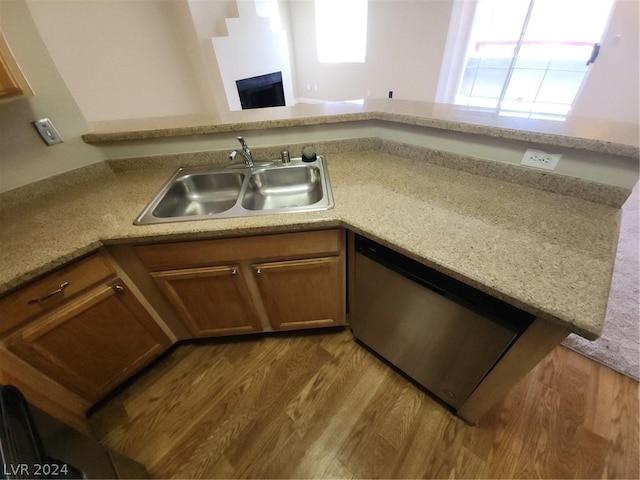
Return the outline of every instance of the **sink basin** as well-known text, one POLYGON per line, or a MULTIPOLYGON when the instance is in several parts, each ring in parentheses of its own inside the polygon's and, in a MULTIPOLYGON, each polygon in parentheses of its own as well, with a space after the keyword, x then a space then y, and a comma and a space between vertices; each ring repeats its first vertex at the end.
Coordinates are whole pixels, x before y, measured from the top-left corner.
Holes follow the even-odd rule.
POLYGON ((138 225, 221 218, 240 217, 281 213, 321 210, 332 208, 334 204, 325 158, 319 155, 315 161, 306 163, 299 158, 292 158, 290 164, 283 164, 279 161, 256 165, 252 167, 191 167, 178 169, 161 190, 133 222, 138 225))
POLYGON ((222 172, 218 173, 186 174, 175 179, 168 190, 153 210, 153 216, 164 218, 199 215, 208 215, 220 213, 228 210, 235 205, 244 180, 244 174, 235 172, 222 172))
POLYGON ((320 170, 317 166, 300 165, 287 168, 273 169, 263 169, 251 174, 241 205, 248 210, 264 210, 287 209, 310 205, 319 201, 323 195, 320 170))

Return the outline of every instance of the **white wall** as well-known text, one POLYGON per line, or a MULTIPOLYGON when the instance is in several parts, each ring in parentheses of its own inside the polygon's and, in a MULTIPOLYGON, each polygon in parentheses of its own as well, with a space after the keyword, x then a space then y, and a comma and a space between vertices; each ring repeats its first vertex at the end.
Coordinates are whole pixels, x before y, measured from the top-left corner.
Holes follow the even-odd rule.
MULTIPOLYGON (((211 113, 228 109, 227 101, 210 39, 226 35, 225 19, 239 16, 235 0, 91 0, 27 0, 36 24, 57 66, 85 117, 90 121, 211 113)), ((385 96, 393 89, 394 98, 434 101, 448 27, 454 0, 370 0, 367 61, 363 64, 319 64, 316 59, 314 5, 312 0, 278 0, 293 54, 291 62, 294 95, 330 101, 385 96)), ((623 121, 638 121, 638 0, 618 0, 611 29, 574 110, 576 115, 623 121), (615 35, 622 35, 618 45, 613 45, 615 35)))
POLYGON ((236 0, 186 0, 187 5, 193 26, 197 45, 195 49, 200 56, 203 67, 203 73, 206 77, 214 97, 215 111, 228 109, 227 101, 221 75, 211 41, 212 37, 227 35, 225 18, 238 17, 238 12, 236 0))
POLYGON ((297 71, 297 82, 296 89, 298 96, 334 101, 363 98, 370 96, 374 98, 387 97, 389 89, 394 92, 394 98, 428 101, 434 101, 453 3, 453 0, 418 0, 370 1, 368 7, 368 25, 366 63, 327 64, 317 63, 315 29, 315 11, 313 1, 294 1, 290 2, 291 24, 297 71))
POLYGON ((293 105, 294 101, 291 71, 289 60, 286 32, 271 30, 269 19, 257 16, 254 10, 248 9, 238 18, 226 18, 228 36, 211 38, 227 99, 229 111, 242 110, 239 94, 235 82, 238 80, 281 71, 285 101, 285 105, 293 105))
MULTIPOLYGON (((43 1, 29 0, 34 19, 57 65, 88 120, 93 121, 216 112, 217 108, 226 108, 226 97, 220 93, 222 83, 209 38, 228 35, 224 19, 239 16, 235 0, 112 1, 106 0, 51 0, 43 1), (191 21, 183 20, 185 8, 191 21)), ((396 98, 433 101, 445 40, 452 0, 431 0, 371 1, 369 8, 368 56, 366 64, 318 64, 316 60, 314 9, 312 1, 279 1, 285 31, 291 27, 290 50, 295 52, 290 75, 297 83, 292 87, 295 95, 330 100, 361 98, 369 91, 371 97, 385 96, 391 88, 396 98), (306 84, 319 86, 318 92, 306 92, 306 84)))
POLYGON ((156 1, 134 0, 120 1, 98 0, 49 0, 45 1, 29 0, 29 6, 36 24, 56 64, 88 121, 152 117, 210 112, 216 108, 207 102, 211 94, 205 90, 200 69, 193 66, 195 58, 189 46, 188 35, 194 33, 185 1, 156 1))
POLYGON ((428 101, 434 102, 453 3, 453 0, 427 0, 378 1, 374 0, 369 2, 369 25, 371 33, 367 47, 371 55, 367 60, 367 72, 369 81, 376 79, 372 88, 372 97, 386 97, 389 90, 394 90, 394 98, 428 101))
POLYGON ((191 13, 198 38, 204 40, 213 37, 227 35, 226 24, 225 19, 239 16, 236 0, 219 0, 215 1, 199 0, 188 0, 189 9, 191 13))
POLYGON ((639 8, 640 4, 637 0, 616 0, 609 27, 602 42, 599 56, 592 66, 584 86, 572 110, 572 115, 633 123, 638 123, 640 114, 639 62, 640 58, 639 8))
POLYGON ((104 160, 105 156, 101 150, 82 142, 81 135, 90 131, 87 123, 50 57, 34 23, 25 0, 0 1, 0 27, 17 61, 34 91, 35 96, 10 100, 0 103, 0 192, 8 190, 67 171, 104 160), (65 143, 47 147, 30 123, 42 117, 49 117, 63 138, 65 143))

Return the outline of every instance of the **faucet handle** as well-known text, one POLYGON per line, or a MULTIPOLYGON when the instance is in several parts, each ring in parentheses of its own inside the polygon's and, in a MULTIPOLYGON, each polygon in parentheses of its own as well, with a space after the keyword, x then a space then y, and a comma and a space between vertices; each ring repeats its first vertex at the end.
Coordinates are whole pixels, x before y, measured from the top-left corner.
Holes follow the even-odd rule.
POLYGON ((232 162, 234 161, 237 154, 237 151, 235 150, 231 152, 230 152, 229 156, 230 162, 232 162))
POLYGON ((242 136, 237 136, 236 138, 240 143, 244 151, 249 151, 249 148, 246 142, 242 136))
POLYGON ((237 139, 240 143, 242 147, 242 151, 239 153, 244 157, 245 163, 248 167, 253 167, 254 165, 253 161, 252 154, 246 142, 242 136, 238 136, 237 139))

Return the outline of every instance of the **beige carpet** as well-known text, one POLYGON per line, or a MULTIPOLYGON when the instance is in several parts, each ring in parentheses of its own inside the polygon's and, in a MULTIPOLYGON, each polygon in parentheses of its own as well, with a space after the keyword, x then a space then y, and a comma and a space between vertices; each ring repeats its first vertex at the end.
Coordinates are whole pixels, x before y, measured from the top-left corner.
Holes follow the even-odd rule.
POLYGON ((633 192, 623 207, 620 236, 612 281, 603 334, 598 340, 591 342, 575 335, 570 335, 562 344, 617 371, 640 381, 640 281, 639 277, 640 265, 639 257, 640 247, 640 236, 639 227, 640 207, 639 184, 635 185, 633 192))

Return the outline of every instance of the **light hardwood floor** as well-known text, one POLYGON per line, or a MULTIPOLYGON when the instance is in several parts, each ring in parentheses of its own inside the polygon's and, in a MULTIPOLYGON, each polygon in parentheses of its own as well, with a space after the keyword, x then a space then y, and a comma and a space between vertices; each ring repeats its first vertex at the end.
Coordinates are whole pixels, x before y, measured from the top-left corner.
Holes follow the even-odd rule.
POLYGON ((145 464, 153 477, 207 478, 639 478, 639 383, 559 346, 476 425, 470 427, 355 341, 348 329, 328 333, 305 333, 254 337, 237 340, 220 340, 181 345, 103 404, 89 417, 102 443, 145 464))

